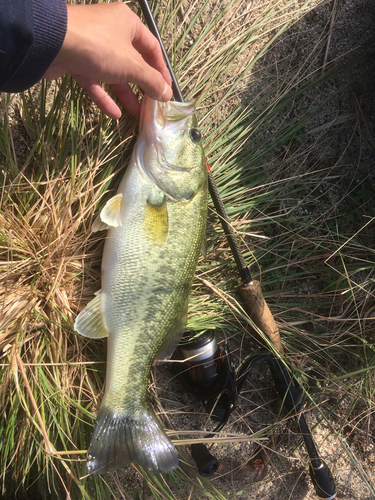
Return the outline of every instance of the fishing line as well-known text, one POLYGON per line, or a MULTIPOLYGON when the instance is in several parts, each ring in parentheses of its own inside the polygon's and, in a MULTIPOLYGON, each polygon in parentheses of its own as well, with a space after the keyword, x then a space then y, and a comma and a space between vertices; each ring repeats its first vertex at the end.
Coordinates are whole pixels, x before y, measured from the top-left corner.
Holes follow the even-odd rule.
MULTIPOLYGON (((216 210, 218 214, 233 255, 243 283, 248 284, 252 283, 251 275, 236 241, 234 232, 229 222, 229 219, 213 178, 207 162, 209 191, 216 210)), ((147 24, 151 32, 157 39, 159 43, 168 69, 171 77, 173 94, 176 101, 181 102, 185 102, 167 53, 147 0, 140 0, 140 5, 147 24)))
MULTIPOLYGON (((279 331, 272 314, 263 296, 259 281, 253 280, 238 245, 236 236, 231 225, 226 211, 208 164, 207 162, 208 180, 208 185, 210 194, 216 211, 218 215, 236 264, 241 280, 240 292, 244 301, 247 312, 255 324, 262 332, 268 336, 270 340, 279 351, 283 353, 283 348, 279 331)), ((185 102, 172 67, 158 29, 147 0, 140 0, 140 5, 148 26, 150 30, 157 39, 159 43, 172 80, 172 87, 175 99, 180 102, 185 102)))

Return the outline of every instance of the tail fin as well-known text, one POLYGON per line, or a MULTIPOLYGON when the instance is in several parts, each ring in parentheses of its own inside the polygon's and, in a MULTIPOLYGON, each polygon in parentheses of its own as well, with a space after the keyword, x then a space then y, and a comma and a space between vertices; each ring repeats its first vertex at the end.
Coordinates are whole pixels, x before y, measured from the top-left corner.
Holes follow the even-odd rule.
POLYGON ((86 469, 88 474, 101 474, 113 470, 123 468, 131 463, 136 462, 147 470, 166 474, 178 467, 178 453, 166 435, 151 408, 137 414, 122 414, 103 407, 99 412, 96 425, 87 455, 86 469))

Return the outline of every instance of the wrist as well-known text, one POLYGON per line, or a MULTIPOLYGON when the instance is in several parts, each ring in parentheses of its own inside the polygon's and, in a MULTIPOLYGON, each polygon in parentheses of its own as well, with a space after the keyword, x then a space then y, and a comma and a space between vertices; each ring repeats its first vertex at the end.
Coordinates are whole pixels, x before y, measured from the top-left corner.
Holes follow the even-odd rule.
POLYGON ((74 5, 67 5, 67 27, 64 40, 60 50, 47 72, 46 71, 45 77, 49 79, 54 79, 67 74, 73 74, 81 71, 87 56, 85 53, 85 47, 88 45, 83 32, 85 24, 84 21, 83 16, 85 16, 86 6, 74 5), (82 6, 84 10, 82 12, 82 6))

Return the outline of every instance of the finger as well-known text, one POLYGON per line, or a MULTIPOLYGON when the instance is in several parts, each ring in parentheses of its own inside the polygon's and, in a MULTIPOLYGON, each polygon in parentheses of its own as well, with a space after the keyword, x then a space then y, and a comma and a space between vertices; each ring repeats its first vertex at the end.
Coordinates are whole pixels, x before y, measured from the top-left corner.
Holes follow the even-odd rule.
POLYGON ((141 22, 137 24, 132 43, 134 47, 142 56, 145 61, 152 67, 161 73, 166 82, 171 86, 171 78, 163 56, 159 42, 151 32, 141 23, 141 22))
POLYGON ((140 105, 129 84, 113 84, 112 87, 118 97, 126 110, 131 115, 135 116, 140 114, 140 105))
POLYGON ((164 69, 161 69, 160 71, 164 79, 167 83, 169 87, 172 87, 172 83, 171 76, 168 69, 166 65, 165 65, 164 69))
POLYGON ((113 119, 119 119, 121 116, 121 110, 113 100, 101 86, 98 82, 88 78, 77 75, 71 75, 77 82, 85 91, 87 94, 105 114, 109 117, 113 119))
POLYGON ((153 99, 161 101, 168 101, 172 96, 172 89, 162 76, 159 71, 148 65, 143 59, 139 53, 134 50, 134 54, 132 54, 132 60, 131 75, 129 75, 129 80, 137 84, 147 94, 153 99))

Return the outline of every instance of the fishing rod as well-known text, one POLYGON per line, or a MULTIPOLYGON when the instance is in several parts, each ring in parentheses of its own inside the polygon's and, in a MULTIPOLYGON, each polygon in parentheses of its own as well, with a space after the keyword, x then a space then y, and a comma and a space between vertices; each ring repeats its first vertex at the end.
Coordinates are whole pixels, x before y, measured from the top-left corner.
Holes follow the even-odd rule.
MULTIPOLYGON (((252 279, 250 272, 237 243, 235 234, 231 225, 226 211, 208 164, 207 162, 209 192, 211 197, 233 255, 240 276, 241 282, 240 292, 246 305, 246 309, 250 317, 258 328, 269 337, 276 349, 283 353, 283 348, 279 331, 272 314, 263 296, 261 289, 260 282, 252 279)), ((171 77, 173 94, 176 101, 181 102, 185 102, 159 31, 149 5, 148 0, 139 0, 140 5, 147 24, 151 32, 157 39, 159 43, 168 69, 171 77)))

